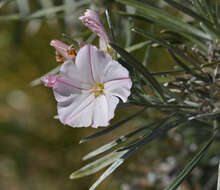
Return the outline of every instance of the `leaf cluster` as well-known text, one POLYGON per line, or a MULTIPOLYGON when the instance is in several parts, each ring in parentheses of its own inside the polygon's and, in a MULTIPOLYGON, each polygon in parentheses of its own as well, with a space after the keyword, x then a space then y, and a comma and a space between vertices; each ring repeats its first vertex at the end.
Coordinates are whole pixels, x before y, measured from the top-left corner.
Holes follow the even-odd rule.
POLYGON ((187 125, 192 127, 197 125, 201 126, 201 130, 208 131, 207 135, 209 136, 196 154, 183 169, 176 178, 165 190, 173 190, 177 188, 185 178, 193 170, 208 151, 210 147, 218 138, 219 108, 218 103, 220 98, 214 94, 219 92, 218 73, 218 64, 220 60, 219 47, 218 42, 220 37, 219 22, 219 2, 209 2, 205 0, 193 0, 183 4, 178 1, 170 0, 163 0, 168 6, 177 10, 179 14, 188 16, 189 20, 187 20, 183 17, 174 15, 145 1, 129 0, 115 0, 122 5, 129 6, 134 8, 135 12, 132 13, 128 11, 118 10, 112 10, 121 16, 134 22, 137 20, 151 26, 151 32, 144 28, 137 27, 129 28, 132 33, 142 37, 143 41, 137 44, 133 44, 125 48, 120 45, 115 43, 115 33, 110 21, 110 16, 107 11, 107 18, 113 40, 110 44, 117 54, 118 61, 129 70, 133 82, 132 93, 129 101, 126 106, 139 106, 141 110, 115 124, 79 141, 82 143, 95 139, 101 136, 106 135, 120 127, 129 125, 129 121, 139 116, 149 109, 156 109, 166 115, 164 118, 143 126, 139 126, 134 130, 102 146, 83 157, 84 161, 90 159, 109 151, 105 156, 99 158, 71 174, 70 178, 77 178, 89 175, 109 166, 89 190, 93 190, 107 177, 111 174, 135 152, 157 138, 168 133, 172 129, 182 127, 187 125), (155 72, 151 72, 148 63, 152 56, 152 49, 165 49, 176 65, 177 69, 167 71, 155 72), (137 59, 131 52, 146 49, 146 54, 142 62, 137 59), (171 83, 160 82, 159 77, 166 81, 171 81, 171 83), (207 72, 205 68, 211 68, 213 72, 207 72), (180 89, 174 89, 171 87, 175 85, 180 89), (183 91, 181 94, 176 93, 177 90, 183 91), (204 92, 203 88, 207 88, 208 92, 204 92))

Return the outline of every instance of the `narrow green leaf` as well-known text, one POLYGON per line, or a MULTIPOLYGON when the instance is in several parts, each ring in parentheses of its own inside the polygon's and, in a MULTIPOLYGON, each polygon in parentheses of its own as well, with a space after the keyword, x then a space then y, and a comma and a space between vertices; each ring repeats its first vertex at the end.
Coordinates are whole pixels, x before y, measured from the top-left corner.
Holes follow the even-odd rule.
POLYGON ((97 34, 95 33, 91 33, 91 35, 84 41, 88 44, 92 44, 97 37, 97 34))
MULTIPOLYGON (((143 61, 143 65, 146 67, 149 63, 151 57, 152 51, 152 46, 148 46, 146 50, 145 55, 143 61)), ((151 27, 151 33, 155 33, 156 32, 156 28, 154 23, 151 27)))
POLYGON ((109 154, 94 161, 74 172, 70 175, 70 179, 74 179, 82 177, 93 174, 102 169, 106 167, 114 162, 118 159, 124 154, 128 151, 120 152, 114 151, 109 154))
POLYGON ((198 63, 194 60, 188 57, 181 51, 175 46, 173 46, 170 44, 169 44, 163 39, 148 32, 146 32, 142 30, 137 28, 133 28, 132 30, 137 33, 143 36, 144 37, 149 39, 155 42, 156 42, 166 48, 169 49, 174 52, 181 57, 187 61, 191 64, 193 65, 197 65, 198 63))
POLYGON ((121 141, 119 142, 118 138, 117 140, 114 140, 104 145, 93 151, 89 153, 83 157, 83 160, 87 160, 92 158, 108 150, 109 150, 115 146, 119 144, 121 144, 119 143, 124 141, 125 141, 125 140, 124 136, 122 136, 119 138, 120 140, 121 141))
MULTIPOLYGON (((187 8, 183 6, 179 3, 177 3, 172 0, 163 0, 165 1, 170 4, 170 5, 175 7, 179 10, 195 19, 200 22, 204 23, 209 30, 213 33, 218 36, 220 35, 219 27, 218 16, 216 14, 216 9, 214 8, 214 4, 212 7, 212 2, 207 2, 206 0, 206 4, 205 7, 209 6, 210 13, 209 13, 211 17, 211 21, 210 22, 207 18, 207 14, 203 15, 203 17, 198 14, 190 9, 187 8), (214 24, 212 23, 213 21, 214 23, 214 24), (217 24, 217 28, 216 26, 217 24)), ((204 9, 207 10, 207 8, 204 9)))
POLYGON ((211 24, 207 19, 202 17, 192 10, 188 8, 183 5, 172 0, 164 0, 165 2, 179 10, 184 13, 199 21, 199 22, 203 22, 209 25, 211 24))
POLYGON ((160 75, 158 76, 165 75, 170 75, 174 74, 175 75, 176 74, 185 72, 185 70, 183 69, 172 69, 174 70, 170 70, 158 72, 152 72, 152 75, 156 76, 160 75))
POLYGON ((96 156, 114 147, 115 146, 120 144, 124 142, 135 135, 145 130, 149 130, 155 125, 159 126, 166 122, 168 120, 176 114, 172 114, 167 117, 158 121, 154 122, 151 123, 139 128, 124 136, 122 136, 119 138, 103 146, 102 146, 94 151, 90 152, 90 153, 83 157, 83 160, 86 160, 96 156))
POLYGON ((184 168, 176 178, 165 190, 176 190, 177 188, 182 182, 185 178, 193 169, 203 157, 206 153, 208 150, 208 149, 212 143, 215 137, 215 135, 214 134, 202 148, 194 157, 184 168))
POLYGON ((145 52, 145 55, 143 61, 143 65, 146 67, 149 63, 152 52, 152 46, 148 46, 145 52))
MULTIPOLYGON (((185 71, 184 69, 172 69, 174 70, 170 70, 158 72, 152 72, 151 74, 156 76, 159 75, 167 75, 181 73, 185 71)), ((201 65, 201 68, 209 67, 217 64, 220 63, 220 61, 215 61, 213 62, 201 65)), ((197 68, 191 67, 191 69, 195 69, 197 68)))
POLYGON ((219 110, 217 111, 209 113, 199 114, 198 114, 189 118, 188 120, 200 119, 209 118, 216 118, 220 116, 220 111, 219 110))
POLYGON ((106 144, 95 150, 89 153, 85 156, 84 155, 83 160, 86 160, 96 156, 114 147, 115 146, 120 144, 124 142, 135 135, 144 130, 146 130, 150 128, 159 122, 154 122, 139 128, 132 132, 124 136, 122 136, 119 138, 110 142, 111 143, 106 144))
MULTIPOLYGON (((125 160, 126 159, 132 154, 138 150, 140 148, 153 140, 157 137, 162 135, 168 131, 169 130, 187 121, 189 117, 187 116, 188 117, 183 117, 181 118, 170 122, 164 126, 163 125, 158 127, 153 130, 151 134, 145 137, 139 141, 135 144, 130 147, 128 152, 123 155, 122 158, 123 159, 125 160)), ((123 149, 119 149, 118 151, 123 151, 127 149, 121 148, 123 149)))
POLYGON ((220 38, 219 37, 220 34, 217 33, 209 29, 211 28, 207 26, 202 22, 200 22, 200 25, 203 30, 212 37, 213 42, 214 41, 220 38))
POLYGON ((13 20, 17 20, 21 19, 21 15, 16 13, 15 14, 5 15, 1 15, 0 17, 0 21, 6 21, 13 20))
MULTIPOLYGON (((42 10, 44 10, 52 8, 55 6, 54 3, 54 1, 52 0, 46 0, 48 1, 43 0, 39 0, 40 6, 41 8, 42 6, 42 10)), ((58 21, 56 17, 56 13, 53 13, 49 14, 45 16, 47 19, 47 23, 53 27, 54 24, 57 24, 57 20, 58 21)))
POLYGON ((104 135, 115 129, 117 129, 117 128, 122 126, 124 124, 138 116, 146 110, 146 108, 144 108, 139 111, 131 115, 125 119, 124 119, 117 123, 116 124, 104 129, 103 130, 92 135, 82 139, 80 142, 81 143, 83 143, 93 139, 104 135))
POLYGON ((99 178, 92 186, 89 190, 93 190, 106 178, 120 166, 124 161, 123 159, 119 159, 117 160, 103 173, 99 178))
POLYGON ((2 8, 10 2, 14 0, 2 0, 0 3, 0 10, 2 8))
POLYGON ((187 32, 182 32, 178 26, 178 28, 174 26, 174 25, 152 17, 149 15, 144 15, 146 16, 135 14, 130 14, 123 12, 119 11, 121 12, 115 12, 117 13, 125 15, 136 18, 137 19, 142 20, 146 22, 149 22, 150 19, 152 22, 160 25, 167 28, 168 29, 175 31, 177 33, 178 33, 191 42, 198 45, 198 46, 206 55, 207 51, 207 46, 203 43, 205 42, 197 39, 197 38, 190 34, 185 33, 187 32))
POLYGON ((201 38, 208 39, 211 37, 200 30, 193 26, 185 22, 184 22, 179 18, 174 16, 167 13, 162 10, 152 6, 146 3, 138 2, 140 1, 128 0, 116 0, 116 1, 126 5, 129 5, 134 7, 141 11, 145 16, 149 17, 149 15, 155 19, 168 25, 171 26, 177 30, 182 32, 182 33, 186 32, 184 33, 192 34, 201 38))
MULTIPOLYGON (((148 33, 136 28, 134 28, 133 31, 147 38, 160 44, 172 52, 176 53, 179 56, 194 66, 196 67, 194 68, 200 69, 200 67, 196 66, 199 64, 196 61, 188 56, 187 56, 175 46, 172 45, 167 43, 166 41, 160 38, 149 33, 148 33)), ((202 79, 203 80, 208 80, 202 76, 196 74, 194 70, 195 69, 192 69, 185 64, 178 62, 179 65, 185 70, 198 78, 202 79), (185 65, 184 67, 182 66, 185 65)))
POLYGON ((39 10, 24 18, 25 19, 33 19, 45 16, 51 14, 63 11, 67 9, 71 9, 75 8, 76 9, 81 6, 86 5, 91 1, 88 0, 83 0, 81 1, 75 2, 71 4, 67 4, 67 5, 65 4, 49 8, 45 9, 43 9, 39 10))
POLYGON ((190 68, 175 56, 172 51, 169 50, 169 52, 172 57, 179 66, 183 68, 186 72, 195 76, 196 74, 193 69, 190 68))
POLYGON ((219 12, 219 2, 220 1, 216 0, 215 9, 215 18, 217 18, 216 21, 218 24, 219 12))
POLYGON ((213 10, 212 7, 212 2, 211 4, 210 0, 209 1, 208 3, 206 0, 201 0, 201 2, 200 0, 201 4, 205 10, 207 15, 208 15, 208 17, 214 24, 214 15, 215 15, 213 10))
POLYGON ((76 41, 70 36, 64 33, 60 34, 62 35, 62 37, 66 39, 66 41, 67 39, 69 43, 73 44, 74 48, 77 50, 79 50, 80 46, 79 48, 79 43, 76 41))
POLYGON ((122 154, 120 158, 116 159, 114 163, 106 170, 92 186, 89 190, 93 190, 105 179, 121 165, 131 154, 137 150, 142 146, 148 142, 149 142, 158 135, 160 135, 164 132, 174 127, 175 127, 183 122, 187 120, 187 117, 185 117, 178 120, 176 120, 168 124, 163 127, 160 127, 156 129, 158 130, 154 132, 152 136, 152 133, 148 136, 147 137, 143 136, 144 138, 136 144, 133 145, 131 149, 126 149, 122 148, 116 151, 118 152, 122 152, 122 154), (156 132, 157 134, 157 135, 155 134, 156 132))
POLYGON ((82 1, 75 2, 70 5, 71 4, 66 5, 66 4, 61 5, 48 8, 44 9, 41 9, 31 14, 23 16, 18 14, 16 14, 0 16, 0 20, 19 20, 19 19, 23 20, 27 20, 34 19, 49 15, 66 10, 67 9, 71 9, 75 8, 75 9, 81 6, 86 5, 91 1, 87 0, 80 0, 82 1))
POLYGON ((136 19, 145 21, 151 23, 152 23, 152 19, 154 18, 149 19, 145 16, 137 14, 129 13, 122 11, 114 11, 116 14, 120 14, 121 16, 130 17, 136 18, 136 19))
POLYGON ((143 106, 147 106, 149 108, 157 108, 162 110, 163 109, 171 110, 171 109, 175 110, 182 109, 196 109, 199 107, 194 105, 190 105, 192 106, 186 105, 174 105, 170 104, 172 105, 155 104, 151 104, 143 102, 135 102, 136 105, 143 106))
POLYGON ((154 122, 150 124, 137 129, 138 130, 133 131, 132 133, 128 134, 128 137, 131 137, 144 130, 145 131, 147 132, 142 132, 142 134, 136 139, 130 143, 126 146, 121 149, 119 149, 119 151, 129 149, 131 149, 142 140, 146 138, 154 133, 156 129, 161 127, 162 126, 170 119, 177 115, 176 113, 173 113, 169 115, 169 116, 162 119, 158 121, 154 122))
POLYGON ((193 0, 192 4, 193 2, 193 7, 196 9, 197 13, 201 13, 199 14, 203 16, 203 17, 207 16, 207 14, 203 7, 202 6, 200 2, 200 0, 193 0))
POLYGON ((142 48, 152 44, 152 41, 148 40, 148 41, 141 42, 133 45, 126 48, 125 49, 126 51, 130 53, 131 52, 135 51, 142 48))
POLYGON ((113 43, 114 41, 115 43, 115 34, 113 26, 111 20, 110 15, 108 10, 105 11, 105 12, 107 20, 108 25, 111 33, 113 43))
POLYGON ((125 59, 128 64, 136 69, 148 80, 158 93, 164 101, 165 99, 163 92, 163 91, 160 85, 156 80, 151 74, 146 67, 143 66, 135 57, 130 54, 125 50, 115 44, 111 43, 110 44, 113 48, 114 49, 125 59))

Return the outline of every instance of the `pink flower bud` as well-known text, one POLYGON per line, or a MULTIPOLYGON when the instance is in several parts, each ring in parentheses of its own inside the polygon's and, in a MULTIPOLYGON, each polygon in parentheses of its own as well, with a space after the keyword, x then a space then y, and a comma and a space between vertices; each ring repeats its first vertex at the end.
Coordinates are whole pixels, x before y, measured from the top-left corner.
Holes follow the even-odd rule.
POLYGON ((101 49, 106 50, 107 50, 107 45, 108 45, 110 41, 107 34, 105 29, 100 19, 98 14, 95 11, 87 9, 83 16, 79 17, 79 18, 85 26, 86 26, 94 32, 97 33, 97 34, 100 38, 101 49))
POLYGON ((41 78, 41 82, 47 87, 53 87, 55 85, 56 81, 56 76, 50 75, 46 75, 48 76, 44 76, 41 78))
POLYGON ((72 44, 71 46, 70 44, 70 46, 58 40, 52 40, 50 43, 50 45, 54 47, 56 50, 56 57, 57 61, 62 63, 66 61, 67 60, 71 60, 73 61, 75 59, 76 55, 75 49, 72 44))

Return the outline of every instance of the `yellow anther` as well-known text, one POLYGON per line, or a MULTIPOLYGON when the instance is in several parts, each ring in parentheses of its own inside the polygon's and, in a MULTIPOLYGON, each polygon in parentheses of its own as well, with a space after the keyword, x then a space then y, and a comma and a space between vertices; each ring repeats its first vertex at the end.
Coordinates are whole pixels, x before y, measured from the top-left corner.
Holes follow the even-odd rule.
POLYGON ((95 83, 93 86, 92 91, 95 95, 96 96, 102 95, 104 92, 104 85, 101 83, 95 83))

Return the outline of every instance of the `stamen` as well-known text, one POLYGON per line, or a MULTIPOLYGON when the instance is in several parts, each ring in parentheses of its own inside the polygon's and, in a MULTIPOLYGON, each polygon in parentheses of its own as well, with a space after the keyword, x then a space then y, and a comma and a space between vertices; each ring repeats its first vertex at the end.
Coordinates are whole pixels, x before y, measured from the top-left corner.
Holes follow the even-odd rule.
POLYGON ((73 45, 70 45, 67 50, 67 54, 73 59, 75 59, 76 55, 76 51, 73 45))
POLYGON ((95 96, 98 96, 104 94, 104 85, 101 83, 96 83, 93 85, 92 92, 93 94, 94 92, 95 96))
POLYGON ((56 61, 59 63, 64 63, 65 61, 64 57, 61 55, 56 51, 56 61))

